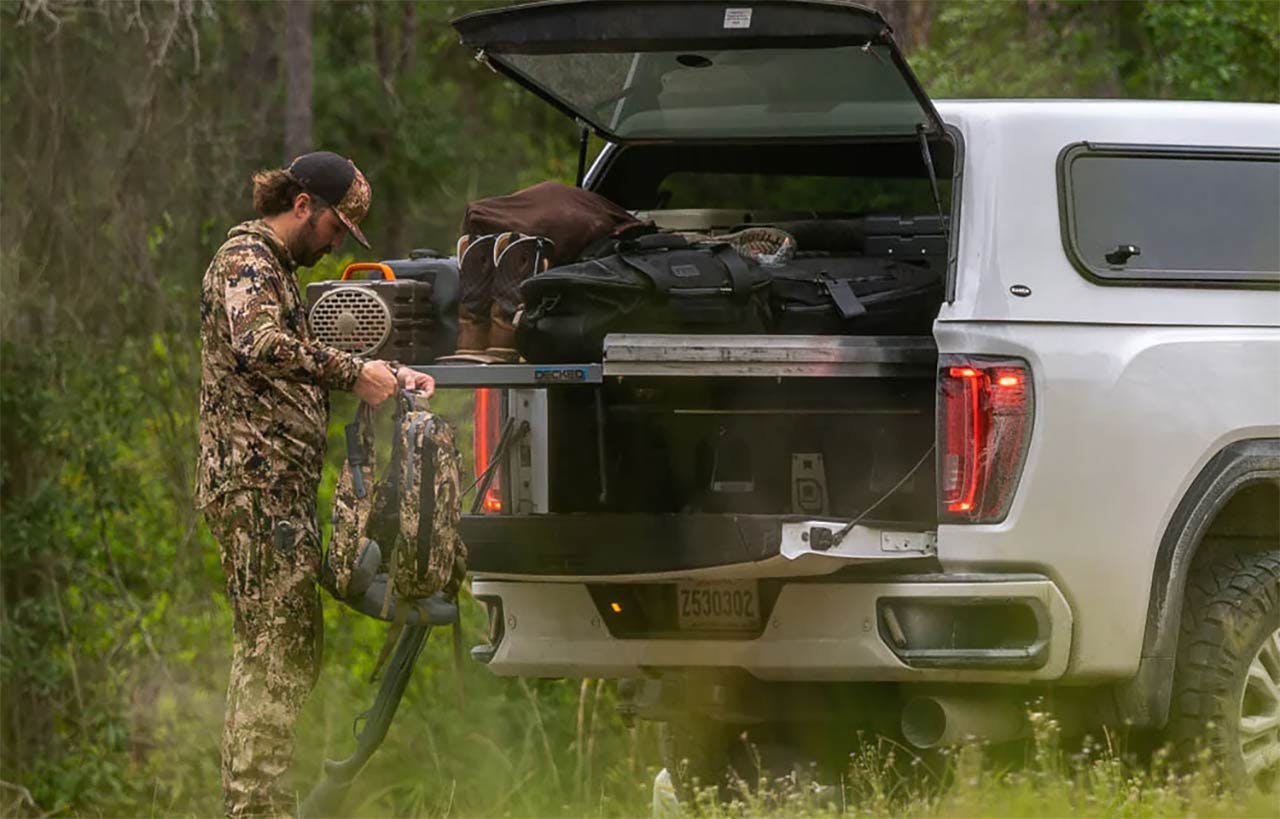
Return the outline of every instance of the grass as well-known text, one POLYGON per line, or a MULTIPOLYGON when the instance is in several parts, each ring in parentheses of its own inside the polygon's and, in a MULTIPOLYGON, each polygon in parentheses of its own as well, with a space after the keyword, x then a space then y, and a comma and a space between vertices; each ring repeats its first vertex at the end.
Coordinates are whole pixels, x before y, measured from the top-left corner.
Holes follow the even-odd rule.
MULTIPOLYGON (((432 636, 385 742, 350 792, 348 816, 459 817, 623 817, 651 815, 658 762, 656 726, 648 722, 626 727, 614 711, 613 685, 595 680, 524 681, 498 678, 470 660, 455 669, 447 633, 432 636)), ((1022 744, 990 749, 974 745, 924 756, 884 739, 866 739, 850 757, 841 775, 822 786, 805 770, 761 782, 735 783, 726 802, 703 791, 682 816, 1021 817, 1280 817, 1280 798, 1255 794, 1239 800, 1223 793, 1206 757, 1188 772, 1177 769, 1164 751, 1140 765, 1114 734, 1094 740, 1065 740, 1049 715, 1032 713, 1033 736, 1022 744)), ((121 669, 121 685, 135 692, 128 742, 118 748, 81 746, 44 769, 30 769, 0 783, 0 816, 209 816, 221 813, 217 751, 230 631, 220 595, 211 589, 208 628, 173 675, 139 675, 139 668, 121 669)), ((328 602, 325 669, 299 723, 294 782, 304 794, 320 774, 323 759, 343 758, 352 751, 351 719, 370 704, 375 690, 367 681, 386 627, 328 602)), ((466 644, 482 642, 485 618, 473 602, 464 606, 466 644)), ((165 645, 172 641, 160 622, 155 635, 165 645)), ((190 639, 195 632, 188 622, 180 631, 190 639)))
MULTIPOLYGON (((1007 747, 1000 754, 976 744, 949 749, 928 760, 884 738, 867 741, 853 755, 839 785, 824 787, 801 771, 748 784, 739 779, 732 783, 730 800, 717 799, 714 789, 699 789, 694 803, 679 814, 718 818, 769 816, 806 817, 835 816, 898 817, 1111 817, 1280 817, 1280 795, 1255 793, 1240 797, 1224 793, 1206 754, 1189 765, 1175 765, 1167 750, 1159 750, 1143 765, 1121 752, 1111 735, 1099 742, 1085 737, 1072 752, 1065 752, 1057 723, 1046 714, 1032 712, 1033 737, 1021 745, 1026 757, 1015 763, 1007 762, 1007 747)), ((655 798, 655 814, 671 813, 673 801, 655 798)))

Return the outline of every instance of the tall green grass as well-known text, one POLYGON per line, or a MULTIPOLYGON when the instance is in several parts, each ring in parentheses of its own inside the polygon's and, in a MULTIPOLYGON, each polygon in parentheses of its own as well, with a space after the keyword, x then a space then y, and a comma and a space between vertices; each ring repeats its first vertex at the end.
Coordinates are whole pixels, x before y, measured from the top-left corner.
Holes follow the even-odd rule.
MULTIPOLYGON (((756 816, 979 817, 1273 817, 1280 816, 1280 794, 1253 793, 1242 795, 1226 793, 1207 755, 1177 764, 1165 749, 1144 760, 1125 753, 1115 735, 1106 732, 1101 740, 1085 737, 1066 751, 1058 724, 1048 713, 1031 712, 1032 737, 1025 742, 995 751, 975 743, 924 756, 885 738, 865 738, 837 783, 823 783, 804 770, 747 781, 734 777, 727 800, 713 788, 700 788, 681 814, 709 817, 752 817, 756 816), (1010 759, 1011 750, 1023 753, 1010 759)), ((671 801, 655 799, 656 814, 671 801)))
MULTIPOLYGON (((654 805, 654 780, 660 769, 655 726, 647 722, 628 727, 615 715, 613 684, 598 680, 529 681, 498 678, 470 661, 454 666, 447 633, 432 635, 386 741, 348 795, 345 816, 462 817, 619 817, 651 815, 654 805)), ((1207 756, 1186 770, 1161 750, 1144 762, 1126 752, 1114 734, 1067 743, 1048 714, 1031 713, 1033 734, 1025 743, 993 749, 974 744, 925 756, 885 738, 866 737, 837 779, 804 769, 733 780, 725 799, 708 787, 679 809, 679 815, 719 818, 764 816, 973 817, 1274 817, 1280 815, 1280 796, 1255 793, 1241 798, 1224 792, 1207 756)), ((226 651, 212 650, 201 682, 161 691, 146 713, 155 723, 156 745, 133 772, 147 785, 114 803, 68 806, 67 814, 153 817, 214 815, 220 808, 216 754, 226 651)), ((326 669, 301 719, 293 783, 302 795, 318 779, 324 758, 343 758, 353 750, 351 720, 372 702, 375 687, 368 682, 386 627, 334 604, 327 604, 326 669)), ((476 603, 467 600, 464 627, 468 643, 479 642, 484 624, 476 603)), ((4 815, 34 815, 38 812, 17 810, 4 815)))

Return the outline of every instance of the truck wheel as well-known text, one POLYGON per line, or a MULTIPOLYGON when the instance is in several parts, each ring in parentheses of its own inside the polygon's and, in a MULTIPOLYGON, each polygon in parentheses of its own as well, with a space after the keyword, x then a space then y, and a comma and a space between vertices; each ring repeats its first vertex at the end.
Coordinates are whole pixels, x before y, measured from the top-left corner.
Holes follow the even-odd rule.
POLYGON ((728 726, 711 720, 689 717, 681 721, 660 723, 659 736, 661 760, 670 775, 679 800, 686 803, 693 799, 697 791, 713 787, 719 791, 724 787, 729 761, 729 747, 732 732, 728 726))
POLYGON ((1181 626, 1168 733, 1184 757, 1206 748, 1214 764, 1220 767, 1232 787, 1242 790, 1255 786, 1268 793, 1280 784, 1280 552, 1266 551, 1227 556, 1196 570, 1189 582, 1181 626))

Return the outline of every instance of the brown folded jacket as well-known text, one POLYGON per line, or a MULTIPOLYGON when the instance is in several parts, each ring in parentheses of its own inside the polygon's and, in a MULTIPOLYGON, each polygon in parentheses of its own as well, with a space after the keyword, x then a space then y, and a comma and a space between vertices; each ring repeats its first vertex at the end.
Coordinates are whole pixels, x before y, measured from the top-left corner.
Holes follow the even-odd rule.
POLYGON ((577 260, 583 249, 592 243, 650 223, 641 222, 625 210, 605 197, 583 189, 548 180, 508 195, 477 200, 468 204, 462 227, 462 233, 474 236, 512 231, 528 235, 545 237, 555 244, 547 255, 553 266, 577 260))

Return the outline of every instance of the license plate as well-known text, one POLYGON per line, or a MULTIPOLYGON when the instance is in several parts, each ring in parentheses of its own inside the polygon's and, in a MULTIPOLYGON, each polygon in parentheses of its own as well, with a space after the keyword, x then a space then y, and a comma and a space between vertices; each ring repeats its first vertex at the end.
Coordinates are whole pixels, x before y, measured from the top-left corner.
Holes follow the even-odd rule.
POLYGON ((690 582, 678 583, 676 600, 678 625, 681 630, 702 630, 747 631, 756 629, 760 623, 758 584, 753 581, 728 581, 724 582, 690 582))

